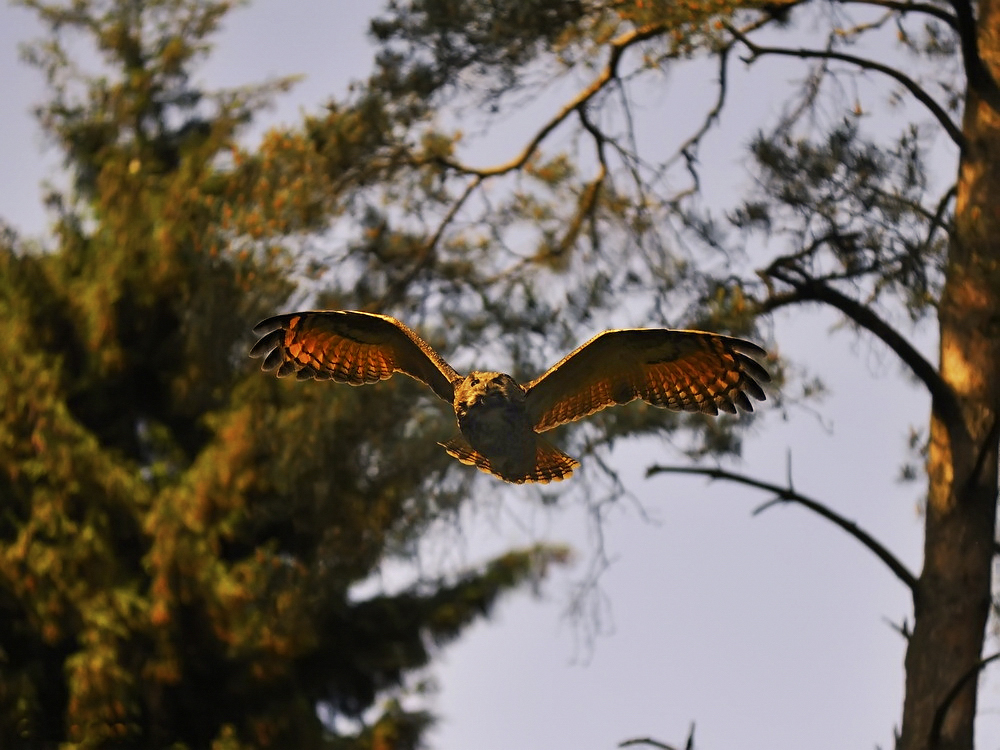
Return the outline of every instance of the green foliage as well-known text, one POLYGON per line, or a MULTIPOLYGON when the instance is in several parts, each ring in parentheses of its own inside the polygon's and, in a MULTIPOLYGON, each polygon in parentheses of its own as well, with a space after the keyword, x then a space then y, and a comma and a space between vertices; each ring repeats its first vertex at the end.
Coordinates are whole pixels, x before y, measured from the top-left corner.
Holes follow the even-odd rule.
POLYGON ((768 233, 794 232, 800 249, 794 258, 781 261, 825 280, 873 280, 873 299, 887 293, 902 299, 914 320, 929 311, 940 294, 947 246, 946 235, 937 232, 944 218, 930 215, 923 204, 927 191, 925 147, 915 126, 903 134, 890 149, 862 137, 855 122, 847 121, 827 134, 825 142, 817 143, 804 139, 758 136, 750 147, 761 171, 762 196, 736 210, 731 220, 736 227, 746 230, 762 229, 768 233))
MULTIPOLYGON (((351 588, 371 576, 385 556, 409 554, 422 531, 468 496, 467 482, 430 438, 448 429, 410 383, 390 383, 379 389, 303 388, 262 376, 245 357, 252 324, 279 308, 302 278, 296 270, 293 238, 325 228, 349 203, 348 195, 397 170, 399 120, 412 114, 372 96, 307 122, 302 132, 269 134, 257 150, 247 151, 235 140, 254 112, 285 82, 212 95, 189 87, 190 70, 230 3, 177 2, 31 3, 53 31, 32 56, 48 73, 54 97, 39 113, 75 177, 75 193, 50 199, 59 212, 53 249, 42 252, 6 233, 0 248, 0 311, 6 324, 0 352, 0 741, 3 747, 259 747, 414 748, 430 718, 389 699, 434 654, 430 644, 447 642, 491 608, 497 597, 565 558, 565 550, 544 548, 513 552, 453 580, 432 580, 396 594, 357 600, 351 588), (70 66, 63 36, 79 32, 99 50, 107 71, 91 77, 70 66), (317 717, 317 708, 367 722, 357 733, 340 734, 317 717)), ((372 239, 366 248, 374 258, 392 255, 372 239)))
POLYGON ((587 5, 577 0, 528 0, 519 3, 459 2, 452 0, 420 0, 410 3, 389 2, 385 16, 372 22, 372 34, 384 45, 382 65, 405 63, 407 88, 420 95, 428 96, 442 87, 457 83, 459 74, 465 71, 497 77, 490 92, 497 94, 514 86, 519 77, 519 69, 540 54, 559 48, 562 37, 572 33, 575 25, 586 19, 587 5), (411 56, 414 46, 426 48, 426 55, 411 56))

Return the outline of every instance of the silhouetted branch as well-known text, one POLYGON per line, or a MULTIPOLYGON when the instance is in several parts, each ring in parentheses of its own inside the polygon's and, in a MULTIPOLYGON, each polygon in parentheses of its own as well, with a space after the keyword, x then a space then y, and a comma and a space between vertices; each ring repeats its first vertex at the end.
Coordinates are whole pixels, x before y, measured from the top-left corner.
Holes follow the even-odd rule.
POLYGON ((796 49, 760 46, 753 42, 744 34, 731 26, 726 26, 727 30, 747 47, 752 56, 746 61, 751 64, 755 58, 767 55, 775 55, 796 57, 802 59, 812 59, 835 60, 848 63, 864 69, 881 73, 898 82, 926 107, 939 122, 951 138, 960 148, 964 148, 965 140, 961 130, 952 120, 942 106, 912 79, 896 69, 875 61, 831 50, 817 50, 801 48, 796 49))
MULTIPOLYGON (((642 738, 635 738, 623 741, 619 743, 618 747, 621 748, 639 745, 647 745, 651 747, 658 748, 658 750, 678 750, 673 746, 648 737, 642 738)), ((693 750, 694 746, 694 736, 695 726, 692 722, 683 750, 693 750)))
POLYGON ((469 182, 461 194, 454 202, 438 225, 434 233, 421 248, 419 253, 408 271, 401 277, 393 282, 382 297, 375 309, 382 310, 393 300, 399 297, 433 257, 440 241, 446 229, 453 221, 462 207, 484 179, 477 176, 469 182))
POLYGON ((882 620, 893 630, 898 633, 908 642, 910 639, 912 634, 910 630, 908 621, 904 618, 902 624, 898 624, 892 621, 888 617, 883 617, 882 620))
POLYGON ((927 232, 927 235, 921 248, 923 252, 929 247, 936 231, 940 228, 944 228, 944 215, 950 203, 957 195, 957 185, 953 184, 942 196, 931 219, 927 232))
POLYGON ((618 747, 628 747, 638 745, 646 745, 663 750, 677 750, 674 746, 666 744, 650 738, 633 738, 619 743, 618 747))
POLYGON ((958 27, 958 19, 940 7, 923 3, 897 2, 893 0, 840 0, 844 3, 870 5, 884 8, 902 13, 916 12, 926 14, 938 19, 957 31, 958 27))
POLYGON ((789 502, 798 504, 814 512, 835 524, 866 547, 874 554, 915 594, 917 585, 917 578, 904 564, 879 542, 853 522, 845 518, 826 506, 795 491, 789 487, 784 487, 719 468, 680 466, 665 466, 655 465, 646 470, 647 477, 660 473, 675 473, 705 476, 713 480, 720 479, 734 482, 774 493, 777 497, 754 510, 755 516, 775 504, 789 502))
POLYGON ((650 24, 622 34, 610 42, 611 54, 608 62, 598 77, 562 107, 559 112, 540 128, 531 140, 520 153, 508 162, 488 168, 473 168, 448 159, 440 160, 446 165, 460 172, 483 178, 502 175, 520 168, 526 164, 543 140, 575 111, 579 110, 609 83, 615 79, 622 55, 632 45, 649 39, 663 33, 665 29, 664 24, 650 24))
POLYGON ((761 273, 787 283, 795 289, 794 293, 778 295, 773 301, 764 300, 761 310, 768 311, 797 302, 810 301, 824 302, 844 313, 848 318, 877 337, 891 349, 926 386, 932 397, 932 407, 944 420, 953 434, 965 433, 964 419, 955 393, 943 379, 933 365, 926 359, 895 329, 869 307, 849 297, 822 281, 810 278, 800 272, 800 279, 788 273, 790 269, 782 268, 780 259, 761 273))
POLYGON ((695 165, 697 160, 696 155, 697 147, 705 136, 718 121, 726 100, 728 76, 728 60, 732 47, 728 45, 718 52, 719 61, 718 92, 714 106, 707 112, 699 129, 683 142, 677 150, 677 154, 664 164, 664 168, 668 167, 679 157, 683 157, 694 182, 694 189, 698 190, 700 183, 695 165))

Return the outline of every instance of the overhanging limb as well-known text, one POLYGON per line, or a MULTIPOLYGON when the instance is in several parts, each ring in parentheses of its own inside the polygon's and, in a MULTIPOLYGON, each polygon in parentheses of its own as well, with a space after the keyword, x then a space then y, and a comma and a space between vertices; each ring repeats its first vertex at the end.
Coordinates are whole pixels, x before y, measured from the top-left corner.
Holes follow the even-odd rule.
POLYGON ((687 474, 705 476, 712 480, 726 480, 774 493, 775 498, 754 510, 755 515, 778 503, 793 503, 803 506, 835 524, 866 547, 882 561, 910 590, 912 595, 916 596, 917 586, 917 578, 904 564, 883 545, 854 522, 847 519, 821 503, 799 493, 790 487, 784 487, 720 468, 653 465, 647 469, 646 477, 662 473, 687 474))

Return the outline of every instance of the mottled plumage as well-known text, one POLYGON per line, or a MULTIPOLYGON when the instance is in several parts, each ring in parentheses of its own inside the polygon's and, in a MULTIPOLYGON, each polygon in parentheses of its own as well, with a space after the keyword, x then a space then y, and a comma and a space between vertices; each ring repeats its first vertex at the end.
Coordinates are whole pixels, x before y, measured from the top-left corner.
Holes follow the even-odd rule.
POLYGON ((355 311, 308 311, 276 316, 260 322, 254 329, 261 337, 249 352, 252 357, 265 357, 261 368, 301 379, 331 380, 357 385, 378 382, 399 371, 427 385, 454 408, 460 433, 442 446, 457 459, 512 483, 557 481, 568 477, 579 463, 552 445, 540 433, 613 405, 627 403, 638 398, 658 407, 711 414, 754 410, 747 394, 760 401, 766 397, 759 383, 771 380, 765 369, 748 355, 764 356, 764 350, 749 341, 706 332, 664 329, 626 329, 605 331, 586 342, 538 378, 523 386, 506 373, 475 371, 463 378, 411 329, 392 317, 355 311))

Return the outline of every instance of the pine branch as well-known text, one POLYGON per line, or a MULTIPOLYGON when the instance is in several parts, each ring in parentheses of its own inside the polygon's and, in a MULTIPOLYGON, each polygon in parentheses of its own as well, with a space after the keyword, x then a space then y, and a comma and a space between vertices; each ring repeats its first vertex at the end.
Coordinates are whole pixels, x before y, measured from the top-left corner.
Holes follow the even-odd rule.
POLYGON ((764 47, 753 42, 743 33, 728 24, 726 29, 749 49, 751 57, 745 61, 750 65, 756 58, 768 55, 789 56, 804 59, 834 60, 848 63, 863 69, 881 73, 898 82, 926 107, 939 122, 951 138, 962 150, 965 146, 965 139, 961 130, 951 119, 942 106, 915 81, 896 69, 875 61, 831 50, 820 50, 797 48, 764 47))
POLYGON ((665 466, 655 465, 647 468, 646 477, 661 473, 675 473, 705 476, 713 480, 721 479, 761 489, 775 494, 775 498, 756 509, 754 515, 759 514, 773 505, 781 503, 796 503, 812 511, 833 523, 861 543, 880 559, 909 589, 915 597, 917 589, 917 578, 907 567, 884 546, 854 522, 845 518, 823 504, 796 492, 791 486, 783 487, 744 475, 719 468, 713 468, 682 466, 665 466))
POLYGON ((782 267, 779 259, 764 271, 763 275, 779 279, 793 287, 796 292, 780 295, 769 305, 766 300, 762 306, 763 310, 770 311, 789 304, 810 301, 824 302, 837 309, 858 325, 873 334, 889 347, 910 369, 929 391, 932 398, 932 408, 944 419, 950 430, 958 430, 960 435, 966 429, 960 406, 954 392, 939 374, 935 367, 916 350, 905 337, 869 307, 849 297, 823 281, 807 277, 799 270, 801 278, 791 276, 788 269, 782 267))

